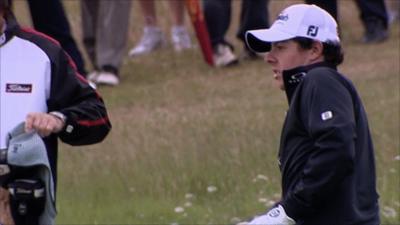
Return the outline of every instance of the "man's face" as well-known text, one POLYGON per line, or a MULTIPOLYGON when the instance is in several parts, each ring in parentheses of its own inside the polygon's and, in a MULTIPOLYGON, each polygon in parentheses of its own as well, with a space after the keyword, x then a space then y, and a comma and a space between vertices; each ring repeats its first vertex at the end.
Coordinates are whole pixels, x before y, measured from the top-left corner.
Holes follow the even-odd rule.
POLYGON ((311 50, 307 50, 301 49, 297 42, 291 40, 287 40, 289 41, 284 41, 272 43, 271 51, 264 57, 265 61, 271 65, 274 74, 274 78, 277 82, 278 87, 282 90, 284 90, 284 84, 282 76, 282 71, 292 69, 297 67, 306 65, 310 64, 311 50))

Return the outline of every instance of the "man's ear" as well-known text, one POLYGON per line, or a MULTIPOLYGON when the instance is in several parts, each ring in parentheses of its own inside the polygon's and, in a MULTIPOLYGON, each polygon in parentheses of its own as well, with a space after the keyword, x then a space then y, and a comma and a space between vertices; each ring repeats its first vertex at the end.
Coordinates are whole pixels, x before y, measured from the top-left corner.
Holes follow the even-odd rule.
POLYGON ((323 58, 323 46, 322 42, 316 41, 315 40, 312 44, 311 49, 311 60, 313 61, 317 61, 318 59, 323 58))

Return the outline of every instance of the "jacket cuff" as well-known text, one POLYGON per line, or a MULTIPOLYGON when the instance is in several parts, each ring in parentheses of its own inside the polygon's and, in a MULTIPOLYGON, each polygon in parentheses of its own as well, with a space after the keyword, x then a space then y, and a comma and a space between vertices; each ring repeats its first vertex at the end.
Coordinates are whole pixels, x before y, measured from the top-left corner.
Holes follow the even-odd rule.
POLYGON ((288 217, 289 217, 296 221, 299 221, 299 219, 304 213, 302 209, 305 207, 301 205, 296 202, 297 201, 291 200, 285 200, 281 202, 281 204, 285 211, 288 217))

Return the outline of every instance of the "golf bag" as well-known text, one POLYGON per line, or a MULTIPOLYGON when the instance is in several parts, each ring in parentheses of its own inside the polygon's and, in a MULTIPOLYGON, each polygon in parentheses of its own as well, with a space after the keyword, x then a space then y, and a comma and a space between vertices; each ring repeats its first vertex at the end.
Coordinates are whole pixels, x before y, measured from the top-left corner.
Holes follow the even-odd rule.
POLYGON ((44 211, 45 201, 45 188, 44 184, 41 180, 37 179, 18 179, 13 181, 8 184, 8 190, 10 194, 10 207, 12 216, 16 225, 39 225, 39 218, 44 211))
POLYGON ((26 133, 24 129, 25 125, 21 123, 14 128, 9 134, 8 148, 0 151, 0 224, 21 225, 54 225, 57 212, 55 205, 55 187, 46 147, 41 137, 35 132, 30 132, 26 133), (2 220, 10 218, 9 214, 11 214, 14 221, 10 222, 3 222, 2 220))
POLYGON ((39 225, 39 219, 44 210, 45 202, 45 190, 46 192, 45 183, 36 176, 38 169, 37 167, 23 167, 19 168, 14 166, 9 166, 6 161, 7 151, 5 148, 4 150, 0 150, 0 182, 2 189, 1 196, 1 203, 3 207, 1 208, 0 224, 30 225, 39 225))

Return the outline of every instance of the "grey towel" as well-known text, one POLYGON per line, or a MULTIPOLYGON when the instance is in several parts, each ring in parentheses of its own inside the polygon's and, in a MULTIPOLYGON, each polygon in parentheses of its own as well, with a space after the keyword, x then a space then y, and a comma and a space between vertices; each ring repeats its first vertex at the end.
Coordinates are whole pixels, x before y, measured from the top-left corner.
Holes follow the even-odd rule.
POLYGON ((45 184, 46 188, 46 202, 44 211, 39 219, 39 223, 43 225, 51 225, 55 224, 56 211, 55 202, 54 183, 52 173, 49 162, 45 145, 41 137, 35 132, 24 133, 24 123, 21 123, 12 130, 10 134, 7 156, 7 161, 9 165, 18 166, 39 166, 39 176, 45 184))

